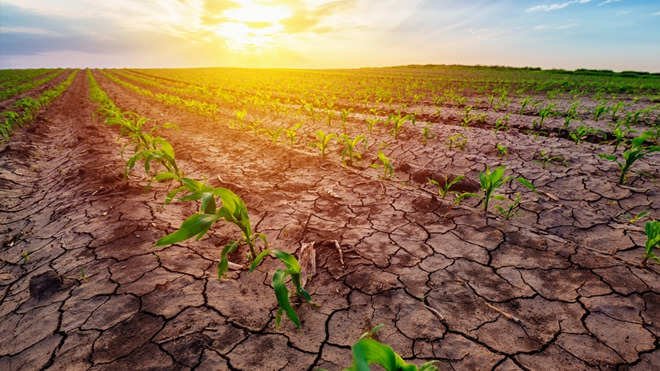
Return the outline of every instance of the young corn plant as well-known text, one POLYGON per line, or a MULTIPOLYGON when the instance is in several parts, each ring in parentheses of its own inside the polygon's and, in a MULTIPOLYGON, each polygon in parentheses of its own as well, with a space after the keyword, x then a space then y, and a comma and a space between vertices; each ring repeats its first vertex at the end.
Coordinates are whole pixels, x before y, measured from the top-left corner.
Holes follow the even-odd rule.
POLYGON ((532 127, 533 130, 541 130, 542 127, 546 118, 551 116, 554 115, 554 104, 551 103, 546 106, 540 109, 539 112, 539 119, 537 119, 533 120, 532 127))
POLYGON ((336 137, 335 133, 330 133, 326 134, 323 130, 318 130, 316 134, 316 136, 319 141, 317 142, 310 143, 310 147, 317 147, 321 152, 321 158, 325 158, 326 151, 328 147, 329 141, 336 137))
POLYGON ((619 160, 616 155, 612 154, 611 155, 599 154, 600 157, 617 163, 621 171, 621 175, 619 179, 619 184, 625 184, 627 173, 632 165, 638 160, 651 153, 660 152, 660 146, 646 146, 644 142, 645 142, 647 138, 643 133, 642 135, 633 139, 630 149, 622 153, 623 161, 619 160))
POLYGON ((454 146, 459 148, 460 150, 464 150, 466 144, 469 140, 465 139, 465 135, 461 133, 459 133, 452 136, 448 137, 448 149, 451 150, 454 146))
POLYGON ((507 113, 504 117, 500 117, 496 120, 494 130, 495 134, 496 133, 500 131, 505 131, 509 129, 508 125, 508 121, 511 114, 507 113))
POLYGON ((297 130, 301 128, 303 123, 299 123, 290 128, 285 130, 285 133, 289 140, 291 147, 295 147, 294 146, 297 140, 297 130))
POLYGON ((574 132, 570 132, 569 135, 571 139, 575 141, 576 144, 579 144, 584 141, 589 134, 595 132, 596 130, 592 128, 591 128, 581 125, 574 132))
MULTIPOLYGON (((438 371, 439 369, 433 365, 436 361, 425 362, 419 367, 413 364, 407 363, 389 346, 378 341, 373 338, 373 334, 382 328, 385 325, 378 325, 373 329, 363 334, 357 342, 352 347, 352 351, 353 363, 351 367, 344 369, 344 371, 371 371, 370 365, 374 364, 379 365, 386 371, 438 371)), ((320 371, 329 371, 327 370, 317 370, 320 371)))
POLYGON ((457 194, 458 192, 450 190, 452 186, 456 184, 466 177, 463 175, 458 176, 451 180, 448 180, 448 175, 444 175, 444 181, 442 185, 437 181, 433 179, 429 179, 428 182, 438 187, 438 193, 444 200, 448 194, 452 193, 457 194))
POLYGON ((540 163, 541 163, 544 169, 546 168, 548 164, 556 162, 560 162, 561 163, 565 166, 569 166, 568 165, 565 159, 560 155, 550 155, 546 149, 545 149, 540 152, 541 157, 540 161, 539 159, 534 159, 533 161, 540 163))
POLYGON ((393 160, 385 155, 381 150, 379 148, 378 153, 378 158, 381 162, 381 164, 372 164, 371 166, 375 168, 383 167, 383 173, 381 177, 383 179, 389 178, 392 176, 393 172, 393 166, 392 164, 393 160))
POLYGON ((626 220, 631 224, 633 224, 649 215, 650 213, 650 211, 644 211, 632 216, 626 214, 621 217, 626 220))
POLYGON ((472 120, 472 116, 471 118, 470 113, 474 108, 471 106, 466 106, 465 109, 465 115, 462 122, 462 126, 466 128, 468 127, 472 120))
POLYGON ((414 117, 415 116, 410 115, 402 116, 399 114, 395 115, 391 114, 388 119, 393 125, 391 132, 394 138, 398 139, 401 130, 406 121, 410 120, 412 121, 414 117))
POLYGON ((271 254, 284 263, 287 269, 278 268, 273 275, 273 287, 279 307, 276 317, 276 327, 279 328, 282 314, 285 313, 290 320, 295 324, 297 328, 301 327, 300 321, 298 316, 290 301, 290 296, 293 294, 304 299, 310 304, 314 304, 308 292, 301 286, 301 268, 296 258, 292 255, 280 250, 264 250, 255 258, 248 272, 252 272, 259 264, 264 257, 271 254), (287 276, 289 276, 294 287, 294 291, 290 292, 286 285, 287 276))
MULTIPOLYGON (((236 110, 235 113, 236 118, 235 122, 238 127, 242 129, 244 126, 244 119, 247 113, 248 112, 244 109, 242 110, 236 110)), ((231 127, 234 127, 234 125, 231 125, 231 127)))
POLYGON ((497 143, 496 146, 496 148, 498 152, 498 158, 500 158, 500 159, 508 154, 508 147, 503 145, 499 143, 497 143))
POLYGON ((487 166, 485 172, 480 172, 479 176, 481 188, 483 192, 483 197, 475 193, 467 192, 460 195, 455 201, 457 205, 462 199, 469 197, 478 197, 483 203, 483 208, 486 213, 491 199, 503 200, 507 199, 501 195, 494 195, 493 192, 500 188, 505 182, 516 180, 521 184, 535 192, 536 190, 532 183, 522 177, 513 178, 503 176, 505 168, 505 166, 501 166, 492 171, 487 166))
POLYGON ((503 216, 504 216, 506 220, 508 220, 513 216, 517 215, 520 211, 515 211, 519 206, 521 198, 521 193, 517 193, 516 199, 513 202, 513 203, 504 207, 499 205, 495 205, 496 210, 503 216))
POLYGON ((340 110, 340 118, 342 122, 342 128, 344 133, 346 133, 346 126, 348 118, 350 114, 353 110, 353 108, 344 109, 346 108, 340 110))
POLYGON ((352 139, 346 134, 342 134, 339 141, 345 146, 342 152, 342 161, 345 167, 349 161, 353 165, 354 159, 359 160, 363 157, 356 149, 357 145, 361 142, 363 142, 365 151, 366 150, 367 142, 365 135, 359 135, 352 139), (348 157, 348 160, 345 158, 348 157))
MULTIPOLYGON (((266 236, 260 233, 253 233, 246 205, 242 199, 229 189, 209 186, 204 183, 188 178, 179 178, 183 185, 170 192, 167 196, 166 203, 170 202, 179 192, 188 192, 180 199, 186 201, 200 201, 200 209, 184 221, 177 231, 161 238, 156 242, 155 247, 160 247, 180 242, 196 236, 197 240, 201 239, 208 231, 213 224, 222 219, 237 226, 242 231, 242 238, 230 243, 223 248, 221 259, 218 265, 218 278, 222 278, 228 267, 227 254, 235 250, 243 243, 247 244, 252 258, 257 257, 256 241, 260 239, 268 247, 266 236)), ((164 180, 165 178, 156 180, 164 180)))
POLYGON ((652 221, 647 221, 645 225, 645 231, 647 238, 645 245, 645 251, 643 260, 641 264, 645 264, 648 259, 654 260, 656 263, 660 264, 660 257, 654 253, 654 249, 660 249, 660 221, 654 220, 652 221))
POLYGON ((430 139, 431 140, 435 139, 435 135, 431 133, 431 129, 430 125, 432 124, 428 124, 423 128, 422 137, 422 142, 425 147, 427 143, 430 139))

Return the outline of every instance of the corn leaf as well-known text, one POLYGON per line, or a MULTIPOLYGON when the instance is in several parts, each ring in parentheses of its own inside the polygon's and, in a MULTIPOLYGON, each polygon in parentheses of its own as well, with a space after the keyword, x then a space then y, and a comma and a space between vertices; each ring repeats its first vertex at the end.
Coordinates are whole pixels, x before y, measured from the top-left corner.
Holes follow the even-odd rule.
POLYGON ((297 314, 289 301, 289 293, 285 283, 287 272, 279 268, 274 274, 273 279, 273 286, 278 303, 280 307, 276 320, 276 327, 279 328, 281 320, 281 314, 283 310, 291 321, 295 324, 298 329, 301 325, 297 314))
POLYGON ((197 236, 198 241, 207 232, 210 227, 217 219, 216 215, 214 214, 195 213, 189 217, 184 221, 179 229, 175 232, 159 239, 155 245, 156 247, 163 246, 179 242, 195 236, 197 236))

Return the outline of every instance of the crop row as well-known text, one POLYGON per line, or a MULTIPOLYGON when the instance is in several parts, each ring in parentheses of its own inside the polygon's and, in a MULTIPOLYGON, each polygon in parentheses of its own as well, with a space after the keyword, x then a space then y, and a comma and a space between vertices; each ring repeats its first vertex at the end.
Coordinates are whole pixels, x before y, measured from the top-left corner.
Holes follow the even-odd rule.
MULTIPOLYGON (((65 81, 54 88, 44 92, 38 98, 25 97, 15 102, 12 106, 20 109, 17 111, 8 110, 0 114, 4 121, 0 121, 0 138, 5 141, 9 139, 11 131, 17 127, 21 127, 28 123, 32 122, 41 108, 46 106, 63 93, 74 80, 78 70, 74 70, 65 81)), ((60 74, 63 70, 55 73, 60 74)))
POLYGON ((32 89, 36 87, 44 84, 52 80, 63 73, 66 70, 60 69, 62 70, 57 70, 49 74, 42 78, 17 85, 12 84, 12 85, 0 93, 0 100, 7 99, 32 89))
POLYGON ((51 68, 42 68, 40 69, 16 69, 0 70, 0 90, 4 90, 8 87, 19 84, 25 81, 41 76, 45 75, 55 70, 51 68))

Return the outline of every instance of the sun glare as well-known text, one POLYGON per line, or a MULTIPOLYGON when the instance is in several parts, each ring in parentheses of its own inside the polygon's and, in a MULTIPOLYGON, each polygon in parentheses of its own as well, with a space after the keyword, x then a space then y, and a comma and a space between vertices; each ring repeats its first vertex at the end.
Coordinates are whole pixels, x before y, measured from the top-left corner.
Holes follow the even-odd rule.
POLYGON ((278 22, 283 19, 290 17, 292 13, 290 9, 284 6, 278 5, 269 5, 261 4, 251 1, 240 1, 241 7, 237 8, 227 9, 222 14, 222 18, 226 21, 217 26, 215 32, 225 39, 227 45, 233 49, 242 50, 274 45, 274 36, 285 28, 278 22))

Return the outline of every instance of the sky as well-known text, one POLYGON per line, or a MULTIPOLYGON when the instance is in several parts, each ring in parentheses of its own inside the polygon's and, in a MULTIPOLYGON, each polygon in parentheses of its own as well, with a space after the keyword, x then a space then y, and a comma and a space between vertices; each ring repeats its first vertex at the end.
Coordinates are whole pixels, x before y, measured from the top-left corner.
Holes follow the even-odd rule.
POLYGON ((584 68, 660 72, 660 0, 291 0, 0 0, 0 68, 73 67, 200 67, 220 66, 243 67, 333 68, 429 64, 497 65, 571 69, 584 68))

